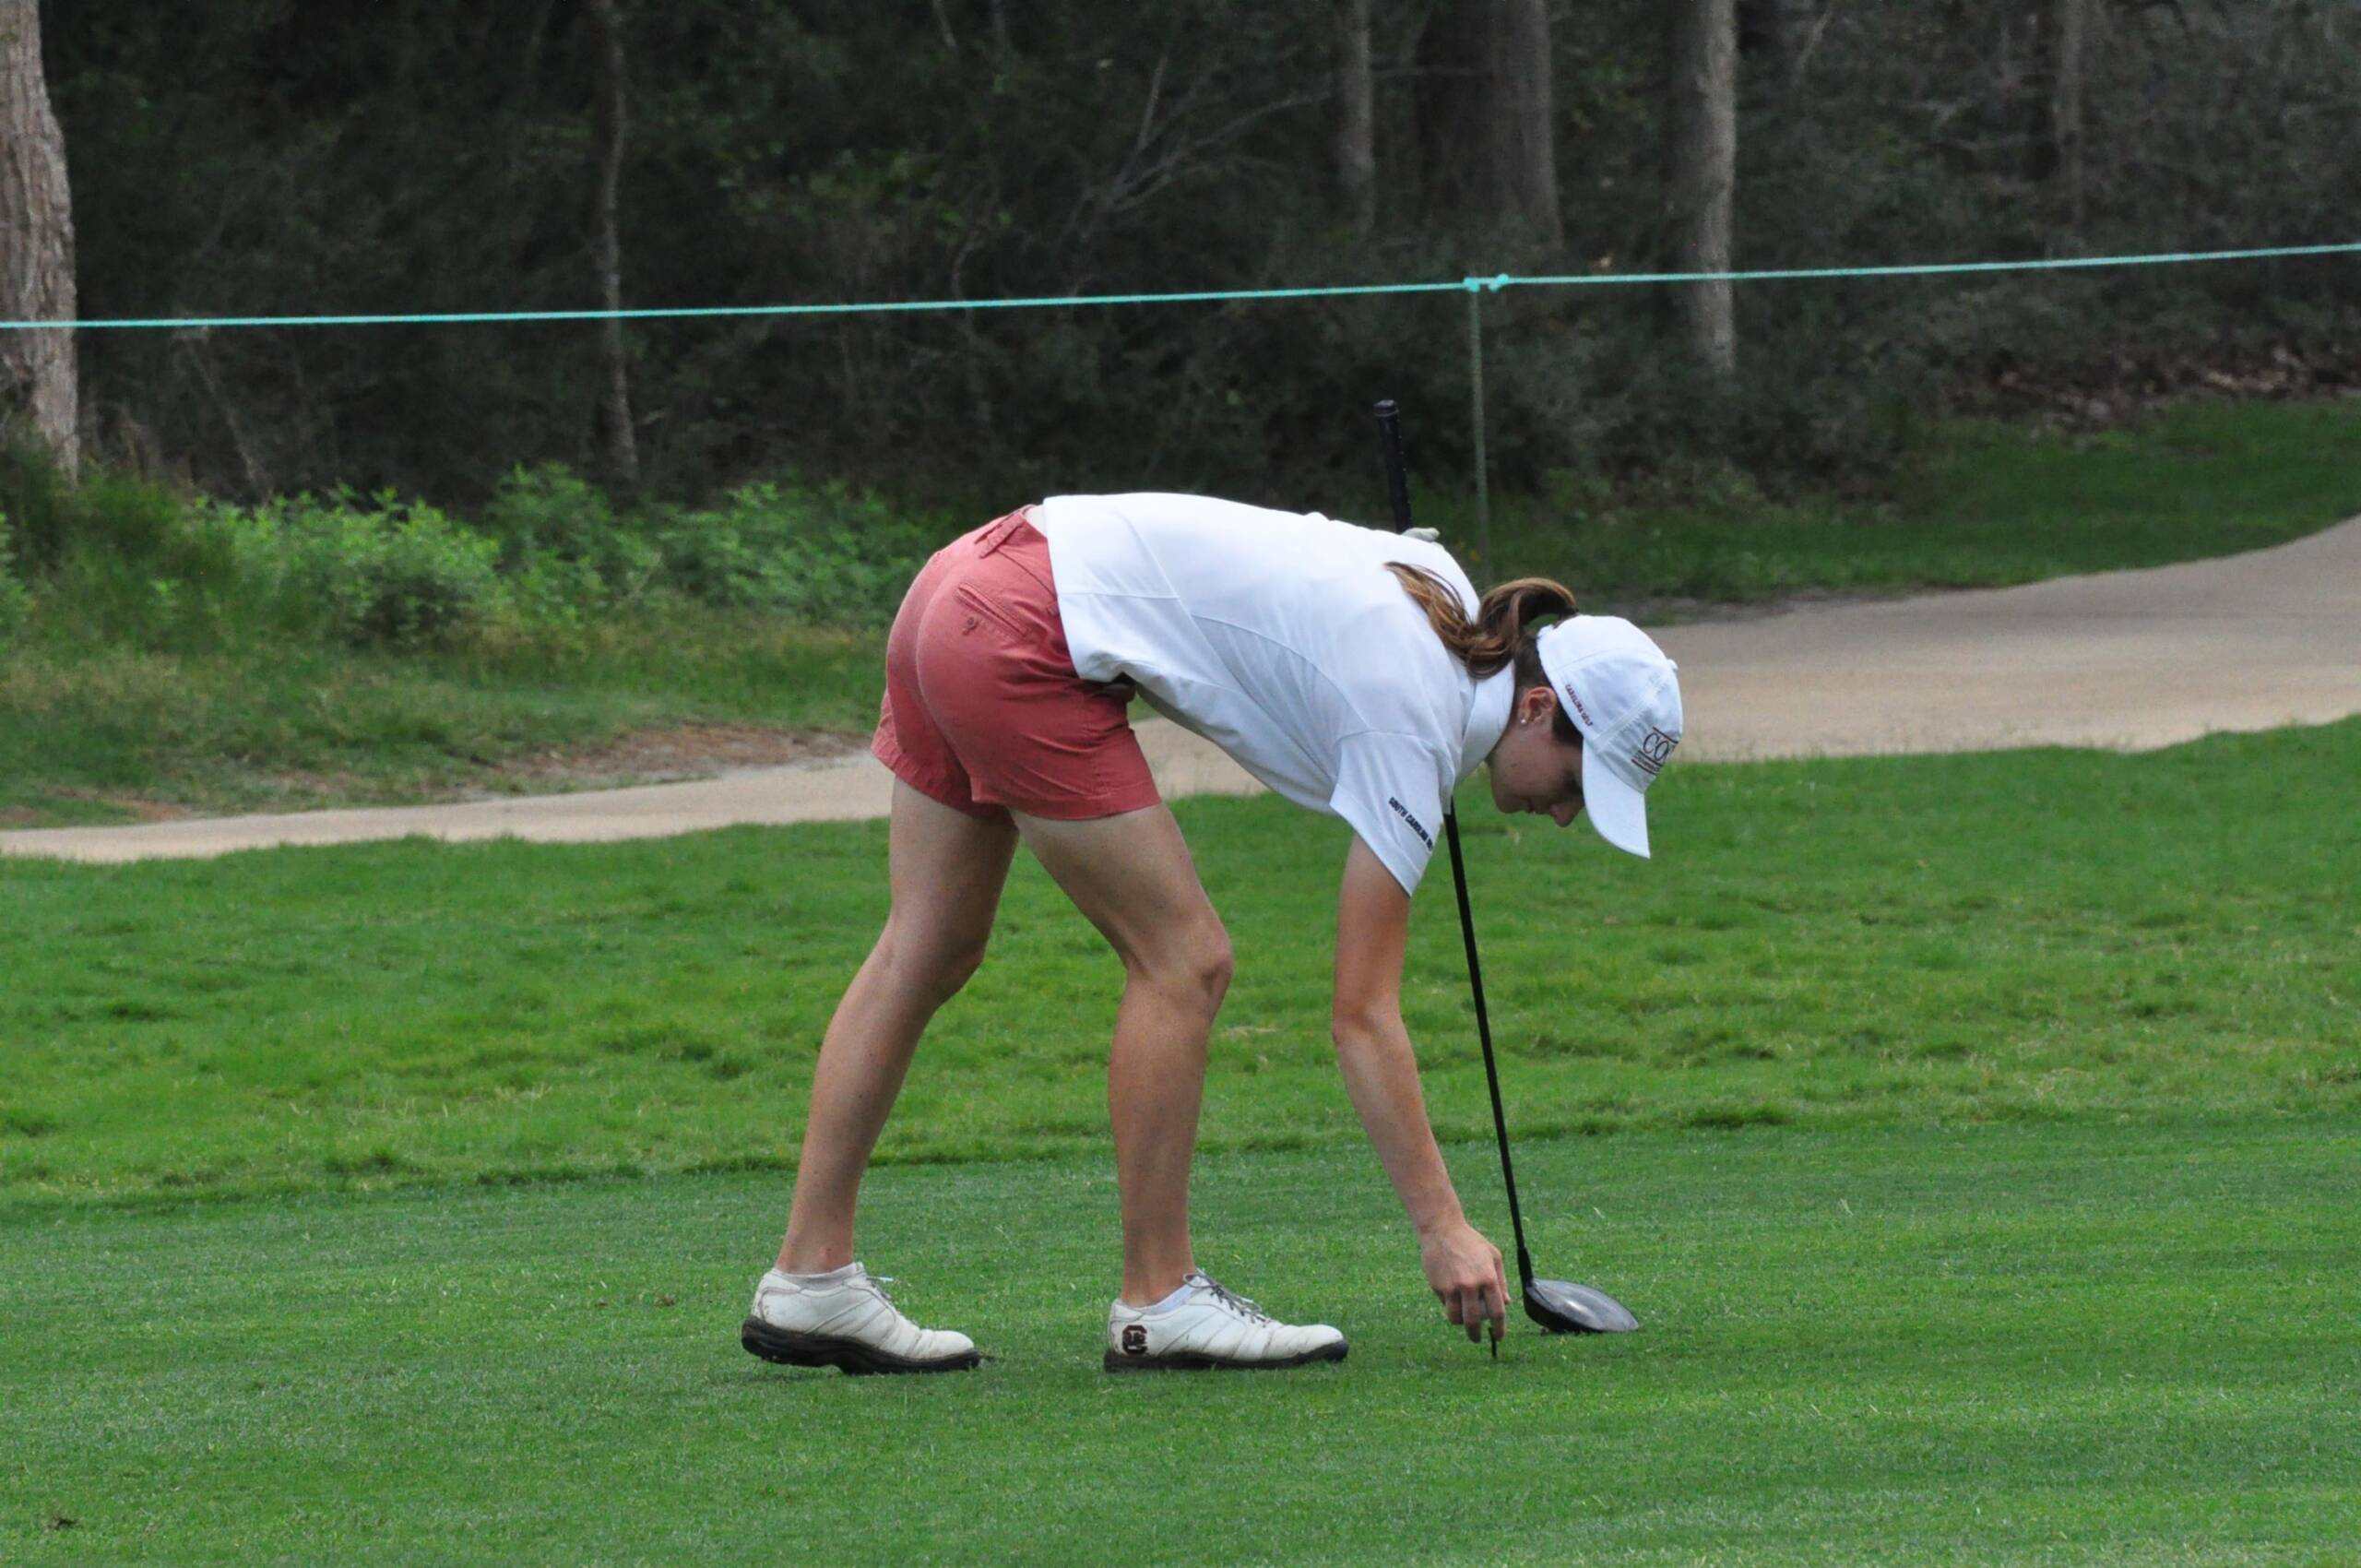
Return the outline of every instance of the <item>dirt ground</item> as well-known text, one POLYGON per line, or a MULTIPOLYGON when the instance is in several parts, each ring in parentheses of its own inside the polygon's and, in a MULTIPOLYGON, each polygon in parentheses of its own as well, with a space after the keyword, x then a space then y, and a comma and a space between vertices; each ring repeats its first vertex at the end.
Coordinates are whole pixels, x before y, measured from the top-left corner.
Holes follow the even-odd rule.
POLYGON ((845 756, 861 750, 858 737, 822 731, 783 731, 725 723, 687 723, 633 733, 604 746, 543 752, 507 761, 495 771, 496 785, 481 792, 486 798, 515 792, 518 787, 556 790, 664 782, 706 778, 723 772, 784 766, 845 756))
MULTIPOLYGON (((2361 712, 2361 518, 2284 546, 2233 557, 2140 571, 2069 577, 2014 588, 1864 600, 1816 598, 1771 612, 1666 626, 1655 635, 1680 669, 1688 732, 1679 758, 1687 766, 1770 757, 1987 750, 2047 744, 2146 750, 2215 732, 2325 723, 2361 712)), ((554 754, 512 765, 505 782, 564 792, 487 795, 449 804, 0 832, 0 852, 99 861, 216 855, 243 849, 425 835, 454 840, 508 836, 540 841, 585 841, 661 836, 735 825, 867 818, 885 814, 892 779, 853 738, 705 724, 649 732, 593 752, 554 754), (712 773, 694 781, 649 783, 647 778, 712 773)), ((1215 747, 1163 720, 1145 719, 1139 734, 1166 795, 1252 792, 1259 787, 1215 747)))

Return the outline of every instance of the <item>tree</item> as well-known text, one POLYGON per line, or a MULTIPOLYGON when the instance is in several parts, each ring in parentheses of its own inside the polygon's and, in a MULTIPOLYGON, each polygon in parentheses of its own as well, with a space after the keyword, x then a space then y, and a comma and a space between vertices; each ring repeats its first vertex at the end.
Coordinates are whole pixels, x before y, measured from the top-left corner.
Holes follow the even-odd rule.
POLYGON ((2036 50, 2036 132, 2032 141, 2028 174, 2053 190, 2058 218, 2069 245, 2079 247, 2085 222, 2085 184, 2083 100, 2085 42, 2092 20, 2091 0, 2045 0, 2039 14, 2036 50))
MULTIPOLYGON (((599 178, 595 219, 597 264, 604 309, 613 313, 622 309, 619 217, 619 187, 627 128, 626 78, 622 21, 615 0, 592 0, 590 10, 596 25, 602 63, 602 96, 599 117, 599 178)), ((601 388, 599 422, 605 439, 605 461, 614 480, 627 487, 638 486, 639 468, 631 407, 628 362, 620 317, 611 315, 601 324, 601 388)))
MULTIPOLYGON (((1147 8, 1121 0, 942 0, 908 6, 621 0, 629 115, 607 267, 599 264, 600 103, 613 87, 592 0, 412 0, 393 8, 241 0, 108 0, 42 10, 46 90, 72 152, 75 314, 91 317, 575 308, 593 299, 752 307, 792 301, 1026 298, 1226 288, 1484 270, 1552 272, 1720 261, 1728 248, 1679 238, 1703 209, 1668 201, 1665 14, 1694 0, 1547 0, 1513 62, 1556 74, 1513 117, 1495 62, 1512 0, 1370 0, 1376 226, 1357 237, 1337 165, 1341 0, 1289 8, 1234 0, 1147 8), (1556 207, 1565 232, 1555 255, 1513 233, 1556 207), (1519 160, 1490 138, 1516 122, 1535 132, 1519 160), (1534 199, 1500 194, 1504 160, 1534 199)), ((1407 296, 1251 309, 981 310, 595 327, 89 333, 77 339, 84 440, 133 448, 216 491, 395 487, 465 507, 519 460, 607 458, 621 341, 642 486, 672 496, 789 468, 965 494, 1157 481, 1259 493, 1354 458, 1333 386, 1377 377, 1413 399, 1457 395, 1465 350, 1407 296)), ((2085 249, 2151 249, 2159 213, 2189 250, 2336 232, 2361 203, 2361 62, 2352 6, 2082 0, 2079 98, 2045 74, 2068 35, 2035 30, 2057 0, 1815 1, 1802 90, 1783 90, 1772 65, 1801 0, 1738 0, 1749 162, 1727 221, 1751 258, 1834 265, 2023 255, 2067 244, 2078 148, 2085 249)), ((2228 342, 2301 345, 2326 364, 2361 333, 2361 266, 2318 262, 1771 290, 1743 326, 1749 366, 1793 382, 1795 421, 1759 420, 1762 451, 1842 465, 1884 439, 1859 436, 1878 375, 1958 375, 1974 395, 1997 359, 2217 363, 2228 342)), ((1577 445, 1608 465, 1658 449, 1649 365, 1690 362, 1665 289, 1661 334, 1616 291, 1532 294, 1488 354, 1489 449, 1536 474, 1577 445)), ((6 264, 29 255, 14 227, 0 230, 6 264)), ((0 162, 28 140, 0 124, 0 162)))
MULTIPOLYGON (((1736 79, 1737 30, 1734 0, 1676 0, 1667 6, 1669 33, 1665 153, 1664 211, 1670 266, 1683 271, 1725 273, 1732 269, 1732 219, 1737 152, 1736 79)), ((1736 368, 1737 342, 1732 284, 1726 280, 1675 284, 1675 312, 1681 337, 1697 362, 1717 375, 1729 375, 1736 368)))
POLYGON ((1784 89, 1793 87, 1817 36, 1815 0, 1740 0, 1738 17, 1741 51, 1750 54, 1759 49, 1777 83, 1784 89))
POLYGON ((1373 89, 1370 33, 1370 0, 1333 0, 1337 45, 1336 74, 1338 105, 1335 152, 1338 190, 1355 234, 1365 239, 1374 232, 1376 202, 1373 89))
MULTIPOLYGON (((63 137, 50 104, 43 70, 37 0, 0 0, 0 317, 70 321, 76 317, 74 231, 63 137)), ((70 475, 78 466, 78 399, 74 336, 70 329, 0 331, 0 399, 23 405, 34 434, 70 475)))
POLYGON ((1555 246, 1563 237, 1554 151, 1551 53, 1547 0, 1445 0, 1433 10, 1419 39, 1421 137, 1425 145, 1429 198, 1436 209, 1555 246))

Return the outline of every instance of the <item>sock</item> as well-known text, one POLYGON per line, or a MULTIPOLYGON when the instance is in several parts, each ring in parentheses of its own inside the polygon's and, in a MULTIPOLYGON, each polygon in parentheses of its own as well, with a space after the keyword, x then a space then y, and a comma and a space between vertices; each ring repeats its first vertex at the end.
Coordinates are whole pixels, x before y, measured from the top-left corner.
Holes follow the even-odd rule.
POLYGON ((804 1287, 845 1282, 852 1278, 860 1266, 857 1261, 835 1270, 817 1274, 794 1274, 773 1267, 768 1273, 777 1278, 804 1287))
POLYGON ((1186 1281, 1165 1298, 1141 1310, 1144 1315, 1156 1315, 1169 1312, 1185 1303, 1193 1292, 1193 1285, 1186 1281))

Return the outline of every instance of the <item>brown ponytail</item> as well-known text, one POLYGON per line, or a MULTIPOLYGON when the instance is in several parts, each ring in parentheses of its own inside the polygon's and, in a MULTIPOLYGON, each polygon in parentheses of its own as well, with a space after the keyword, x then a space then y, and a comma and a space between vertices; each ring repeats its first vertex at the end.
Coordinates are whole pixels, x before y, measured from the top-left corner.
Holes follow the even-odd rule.
MULTIPOLYGON (((1482 596, 1476 622, 1470 624, 1457 592, 1430 570, 1402 563, 1387 563, 1407 594, 1425 612, 1439 638, 1479 680, 1513 662, 1517 689, 1551 685, 1541 668, 1534 621, 1572 614, 1577 604, 1572 592, 1555 580, 1532 576, 1501 584, 1482 596)), ((1560 742, 1580 744, 1580 733, 1560 702, 1553 716, 1551 730, 1560 742)))
POLYGON ((1488 677, 1529 650, 1536 629, 1530 622, 1573 613, 1576 602, 1572 592, 1554 580, 1533 576, 1496 586, 1483 596, 1475 623, 1470 624, 1457 591, 1430 570, 1403 563, 1387 563, 1407 594, 1425 612, 1433 629, 1448 649, 1477 678, 1488 677))

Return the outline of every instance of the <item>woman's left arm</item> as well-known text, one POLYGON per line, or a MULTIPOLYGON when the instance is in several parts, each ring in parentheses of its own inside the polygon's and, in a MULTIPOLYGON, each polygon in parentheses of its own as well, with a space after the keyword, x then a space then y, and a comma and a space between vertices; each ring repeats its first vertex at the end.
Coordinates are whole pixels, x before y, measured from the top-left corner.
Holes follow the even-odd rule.
POLYGON ((1473 1338, 1488 1320, 1497 1339, 1504 1325, 1506 1289, 1501 1253, 1466 1222, 1425 1111, 1415 1053, 1400 1014, 1399 994, 1411 898, 1363 841, 1355 837, 1340 891, 1332 1034, 1349 1096, 1419 1236, 1423 1266, 1450 1322, 1463 1325, 1473 1338))
POLYGON ((1464 1218, 1426 1115, 1414 1051, 1400 1014, 1399 992, 1412 900, 1367 844, 1356 837, 1349 852, 1339 898, 1332 1034, 1349 1096, 1413 1221, 1422 1234, 1464 1218))

